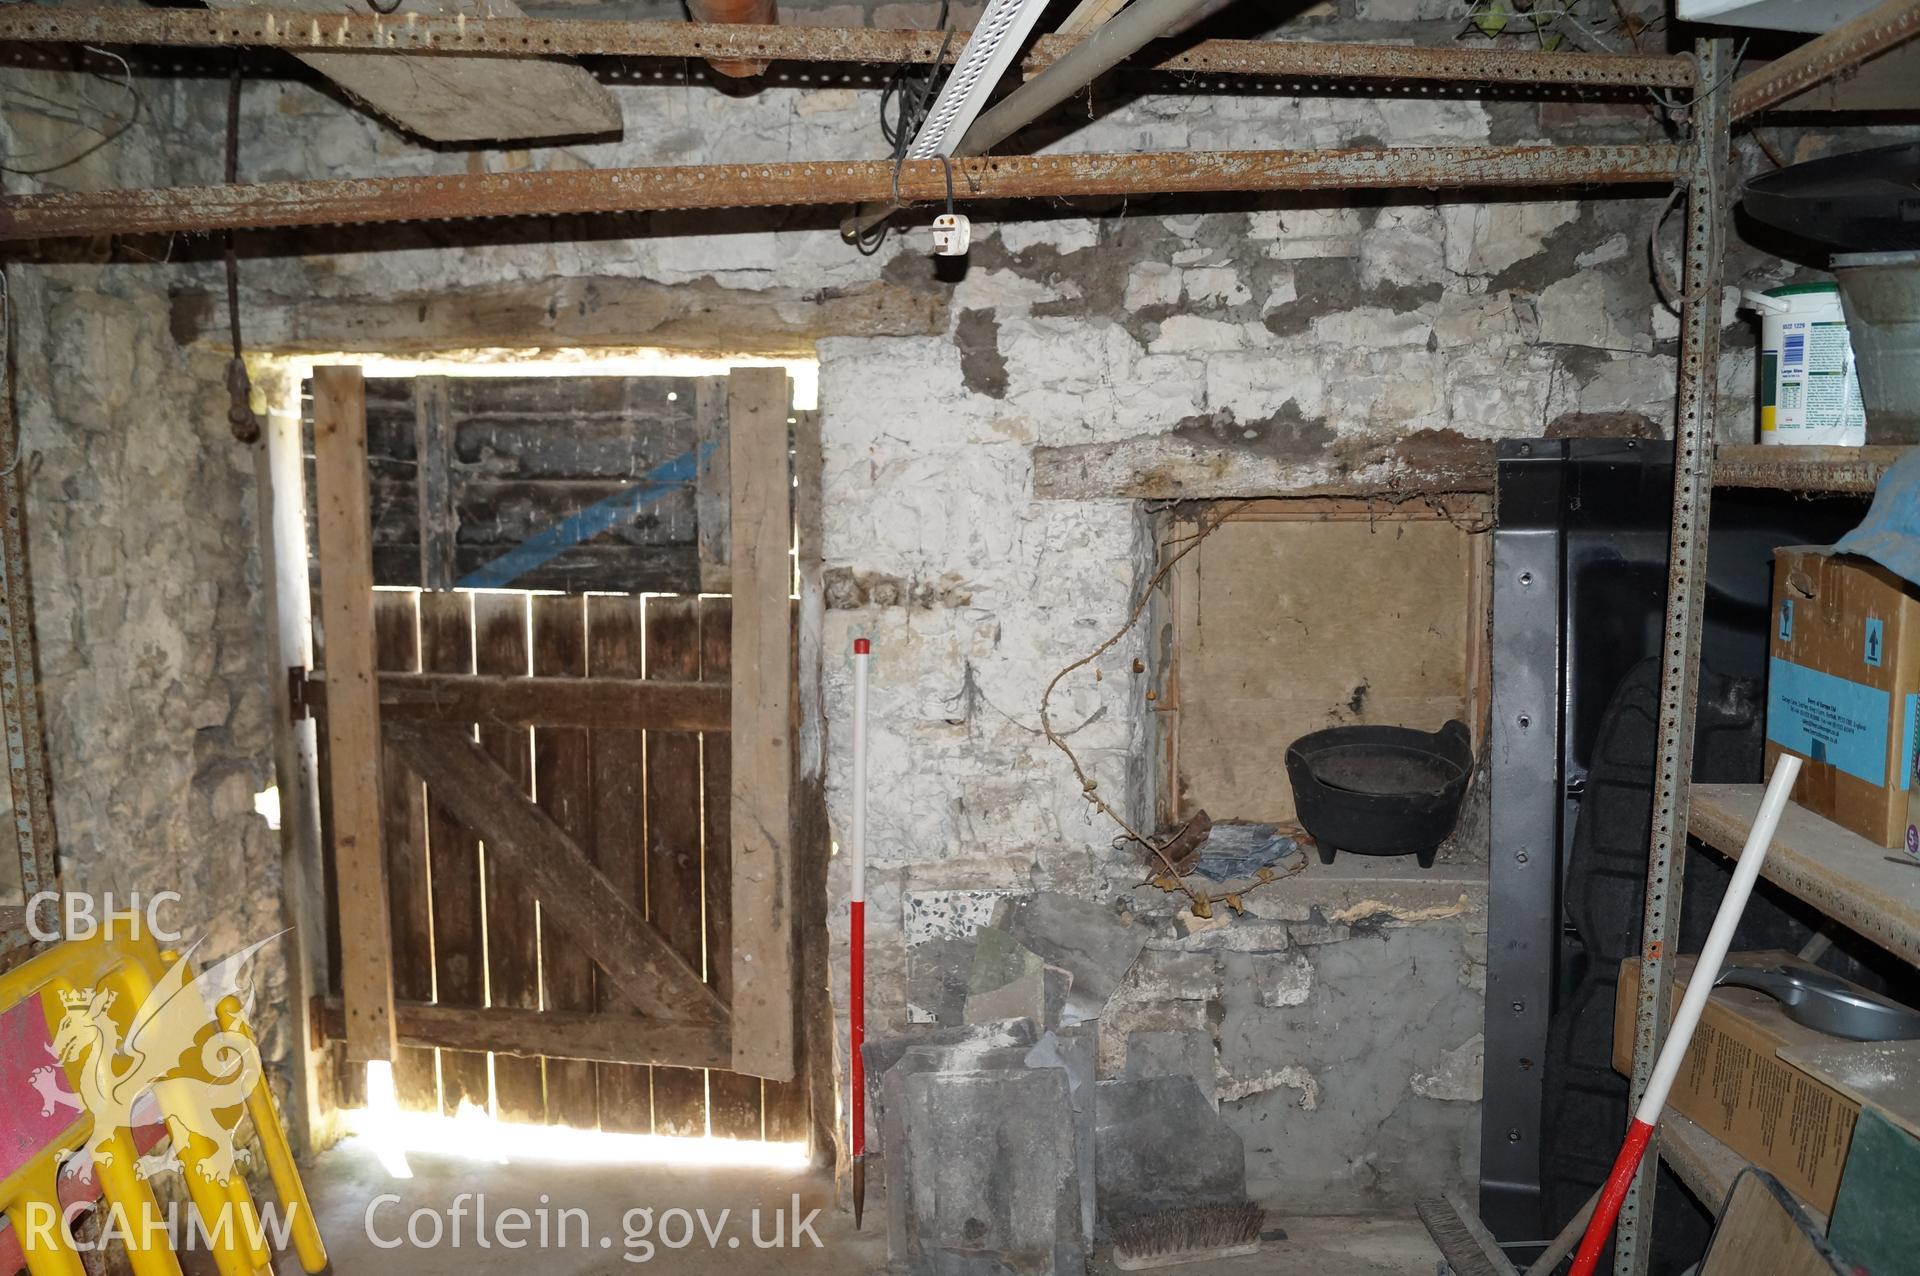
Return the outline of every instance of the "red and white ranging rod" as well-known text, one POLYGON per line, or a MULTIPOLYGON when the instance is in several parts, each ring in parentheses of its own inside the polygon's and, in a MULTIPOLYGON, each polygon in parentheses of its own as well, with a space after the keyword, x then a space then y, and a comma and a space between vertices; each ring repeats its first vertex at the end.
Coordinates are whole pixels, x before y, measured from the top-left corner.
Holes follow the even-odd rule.
POLYGON ((864 1036, 865 845, 867 804, 867 723, 869 639, 854 639, 853 660, 852 807, 849 824, 850 912, 850 975, 849 979, 851 1156, 855 1223, 858 1230, 863 1221, 865 1182, 865 1086, 863 1050, 864 1036))
POLYGON ((1724 965, 1733 937, 1769 849, 1803 761, 1798 756, 1781 753, 1728 887, 1617 1158, 1581 1242, 1571 1272, 1572 1276, 1592 1276, 1652 1137, 1705 1006, 1724 965))

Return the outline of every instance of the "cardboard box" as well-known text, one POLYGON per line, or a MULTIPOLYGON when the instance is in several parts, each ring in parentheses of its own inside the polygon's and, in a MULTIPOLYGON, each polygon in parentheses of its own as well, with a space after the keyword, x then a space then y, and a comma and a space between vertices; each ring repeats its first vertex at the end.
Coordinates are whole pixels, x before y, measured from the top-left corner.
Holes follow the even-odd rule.
MULTIPOLYGON (((1909 785, 1907 827, 1905 835, 1905 849, 1909 855, 1920 857, 1920 751, 1916 751, 1914 763, 1909 773, 1909 785)), ((1920 735, 1920 727, 1916 727, 1916 733, 1920 735)))
POLYGON ((1907 841, 1916 749, 1920 742, 1920 590, 1871 560, 1833 553, 1825 547, 1789 547, 1775 550, 1774 603, 1768 690, 1766 765, 1769 773, 1780 752, 1792 752, 1807 760, 1792 795, 1797 803, 1887 848, 1902 847, 1907 841))
MULTIPOLYGON (((1777 1000, 1755 990, 1725 987, 1712 992, 1669 1099, 1669 1107, 1690 1119, 1756 1165, 1771 1172, 1808 1205, 1830 1214, 1859 1112, 1858 1103, 1777 1056, 1780 1049, 1842 1040, 1794 1023, 1777 1000)), ((1623 963, 1615 1007, 1613 1067, 1623 1075, 1631 1075, 1639 961, 1632 958, 1623 963)), ((1807 964, 1785 952, 1731 954, 1729 964, 1807 964)), ((1676 958, 1669 1015, 1694 970, 1695 957, 1676 958)))

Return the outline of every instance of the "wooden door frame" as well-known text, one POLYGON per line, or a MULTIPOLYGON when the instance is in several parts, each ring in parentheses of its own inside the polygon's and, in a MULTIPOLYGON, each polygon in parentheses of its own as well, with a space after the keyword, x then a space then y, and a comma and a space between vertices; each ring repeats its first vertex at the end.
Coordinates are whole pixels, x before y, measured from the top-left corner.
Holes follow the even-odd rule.
MULTIPOLYGON (((780 928, 761 923, 743 929, 763 936, 758 950, 736 968, 736 978, 761 990, 745 1008, 749 1026, 727 1043, 732 1069, 777 1079, 793 1077, 803 1042, 816 1114, 831 1114, 830 1014, 824 995, 825 916, 793 905, 824 890, 827 848, 819 655, 824 606, 819 567, 819 447, 817 414, 791 412, 788 379, 781 368, 737 369, 729 383, 730 415, 764 421, 762 459, 778 457, 779 479, 733 459, 735 579, 781 576, 781 607, 734 606, 736 650, 757 653, 735 667, 794 669, 791 693, 764 686, 756 695, 735 697, 729 723, 739 738, 763 737, 762 775, 781 752, 789 760, 779 780, 735 787, 735 828, 758 827, 768 868, 735 875, 735 906, 742 916, 785 918, 788 943, 764 942, 780 928), (794 422, 802 591, 797 662, 787 597, 791 525, 786 523, 788 424, 794 422), (781 531, 777 548, 746 567, 741 547, 755 538, 740 522, 753 503, 773 504, 756 493, 778 494, 781 531), (783 803, 783 819, 771 819, 775 801, 783 803)), ((289 712, 275 724, 283 790, 303 797, 282 831, 288 862, 288 915, 314 931, 294 970, 296 1004, 310 1009, 301 1022, 306 1148, 330 1142, 334 1090, 327 1044, 352 1026, 340 994, 330 984, 322 870, 327 849, 321 841, 311 725, 298 723, 311 653, 288 642, 290 630, 309 635, 300 422, 281 417, 269 432, 260 473, 263 507, 284 513, 263 530, 281 639, 274 653, 276 697, 289 712)), ((402 1004, 373 1033, 372 1053, 452 1035, 445 1045, 495 1049, 504 1038, 497 1028, 449 1027, 445 1014, 402 1004)), ((411 678, 371 678, 368 699, 391 715, 433 717, 445 689, 424 676, 411 678)), ((621 1062, 672 1062, 659 1056, 693 1048, 690 1037, 635 1046, 610 1039, 580 1042, 593 1055, 621 1062)), ((669 719, 711 713, 711 704, 650 705, 669 719)), ((677 695, 649 687, 637 696, 677 695)))

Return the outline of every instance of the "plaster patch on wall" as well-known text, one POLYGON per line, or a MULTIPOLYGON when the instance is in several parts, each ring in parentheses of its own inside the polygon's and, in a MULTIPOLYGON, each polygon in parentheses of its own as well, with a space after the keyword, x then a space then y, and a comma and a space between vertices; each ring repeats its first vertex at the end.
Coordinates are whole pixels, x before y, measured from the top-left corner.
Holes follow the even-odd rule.
POLYGON ((1216 960, 1211 953, 1149 947, 1141 955, 1122 987, 1122 995, 1135 1001, 1208 1001, 1220 995, 1220 974, 1216 960))
POLYGON ((1263 956, 1256 957, 1254 967, 1261 1006, 1269 1008, 1293 1007, 1305 1004, 1311 994, 1313 979, 1313 967, 1304 954, 1295 953, 1285 957, 1263 956))
POLYGON ((1369 897, 1332 913, 1328 919, 1332 922, 1349 925, 1372 924, 1414 925, 1419 923, 1463 916, 1471 910, 1468 897, 1464 893, 1453 904, 1413 907, 1369 897))
POLYGON ((1136 311, 1156 306, 1172 306, 1180 300, 1182 285, 1181 271, 1161 262, 1143 262, 1134 266, 1128 274, 1124 302, 1127 310, 1136 311))
POLYGON ((1262 954, 1284 952, 1294 943, 1293 927, 1288 923, 1273 919, 1237 916, 1224 904, 1216 904, 1213 917, 1208 919, 1194 919, 1190 911, 1183 911, 1178 920, 1189 929, 1188 945, 1217 953, 1262 954))
POLYGON ((1308 1069, 1297 1065, 1282 1068, 1269 1069, 1249 1078, 1236 1078, 1223 1066, 1217 1071, 1217 1096, 1221 1104, 1237 1102, 1273 1090, 1288 1088, 1299 1091, 1300 1096, 1294 1106, 1309 1112, 1316 1110, 1320 1102, 1320 1084, 1308 1069))
POLYGON ((1484 1065, 1484 1034, 1475 1034, 1472 1038, 1444 1054, 1431 1072, 1414 1073, 1410 1081, 1410 1088, 1415 1094, 1425 1098, 1451 1102, 1478 1102, 1481 1096, 1484 1065))

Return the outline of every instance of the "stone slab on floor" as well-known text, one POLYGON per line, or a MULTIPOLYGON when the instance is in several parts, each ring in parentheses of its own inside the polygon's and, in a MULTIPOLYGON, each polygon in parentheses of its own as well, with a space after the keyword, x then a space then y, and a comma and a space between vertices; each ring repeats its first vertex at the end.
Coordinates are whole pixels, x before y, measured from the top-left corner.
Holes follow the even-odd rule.
POLYGON ((918 1072, 899 1077, 899 1101, 892 1119, 901 1132, 903 1160, 889 1185, 889 1212, 905 1233, 890 1247, 894 1261, 916 1276, 1083 1276, 1087 1252, 1068 1069, 1045 1067, 987 1072, 918 1072))
POLYGON ((1190 1075, 1101 1082, 1096 1091, 1095 1159, 1099 1233, 1105 1236, 1116 1221, 1181 1206, 1236 1203, 1246 1198, 1246 1171, 1242 1140, 1219 1116, 1190 1075))
POLYGON ((863 1045, 862 1056, 870 1088, 876 1087, 885 1075, 910 1049, 931 1047, 945 1049, 953 1052, 954 1068, 960 1068, 967 1053, 1014 1046, 1031 1047, 1039 1040, 1040 1028, 1030 1019, 1017 1018, 980 1024, 916 1028, 894 1035, 869 1037, 863 1045))
POLYGON ((1075 1022, 1098 1018, 1143 949, 1149 933, 1145 925, 1122 918, 1112 908, 1070 894, 1042 891, 1029 896, 1004 900, 997 908, 993 925, 1042 958, 1046 964, 1071 971, 1072 983, 1066 997, 1063 1021, 1075 1022))
MULTIPOLYGON (((905 1078, 923 1074, 1024 1069, 1030 1047, 1014 1046, 973 1053, 957 1067, 952 1056, 937 1047, 910 1050, 886 1073, 868 1106, 869 1146, 881 1150, 883 1174, 892 1175, 908 1162, 908 1135, 904 1117, 909 1102, 905 1088, 905 1078)), ((904 1236, 905 1217, 889 1217, 889 1239, 904 1236)), ((894 1207, 900 1204, 898 1196, 891 1198, 894 1207)))

